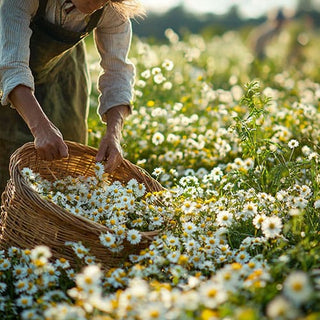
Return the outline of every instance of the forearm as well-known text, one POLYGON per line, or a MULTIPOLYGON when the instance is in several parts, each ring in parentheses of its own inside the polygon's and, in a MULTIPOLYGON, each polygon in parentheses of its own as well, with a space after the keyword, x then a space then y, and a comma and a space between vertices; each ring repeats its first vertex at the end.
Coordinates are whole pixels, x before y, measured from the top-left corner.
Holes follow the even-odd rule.
POLYGON ((106 115, 107 129, 107 135, 110 135, 116 137, 117 141, 121 139, 121 134, 126 117, 130 114, 130 107, 126 105, 121 105, 112 108, 107 111, 105 115, 106 115))
POLYGON ((10 103, 10 98, 8 97, 12 90, 19 85, 24 85, 30 88, 34 89, 34 79, 29 65, 30 51, 30 38, 32 34, 32 30, 30 28, 30 21, 35 14, 39 4, 39 0, 30 0, 26 1, 20 0, 1 0, 0 3, 0 59, 0 90, 2 91, 1 104, 6 105, 10 103))
POLYGON ((107 125, 107 129, 106 134, 102 137, 99 149, 96 156, 96 161, 99 162, 107 160, 105 167, 106 172, 112 172, 119 166, 122 161, 122 152, 120 142, 122 135, 122 130, 124 123, 125 118, 130 114, 130 107, 126 105, 119 105, 108 110, 103 116, 106 121, 107 125))
POLYGON ((28 126, 32 134, 35 135, 36 131, 42 126, 47 125, 49 121, 38 102, 31 89, 23 85, 19 85, 10 92, 9 98, 13 105, 24 120, 28 126))
POLYGON ((53 160, 57 160, 68 156, 68 148, 63 139, 63 137, 59 130, 46 116, 31 89, 23 85, 19 85, 11 91, 9 98, 11 102, 28 126, 34 137, 34 143, 37 150, 38 154, 41 159, 50 161, 53 160))

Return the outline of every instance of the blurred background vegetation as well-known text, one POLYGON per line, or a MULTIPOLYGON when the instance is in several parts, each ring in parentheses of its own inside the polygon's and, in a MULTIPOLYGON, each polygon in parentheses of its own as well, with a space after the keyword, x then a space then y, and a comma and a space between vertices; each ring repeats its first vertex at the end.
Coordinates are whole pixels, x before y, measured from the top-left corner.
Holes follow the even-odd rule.
MULTIPOLYGON (((206 37, 211 37, 215 35, 220 35, 229 30, 241 30, 245 33, 249 30, 263 23, 267 20, 268 13, 258 17, 253 18, 243 17, 237 5, 232 6, 226 14, 220 15, 212 13, 199 14, 188 11, 182 1, 181 4, 165 12, 160 13, 152 12, 148 12, 146 18, 133 21, 133 28, 134 32, 137 36, 156 40, 154 41, 165 40, 164 31, 169 27, 171 28, 182 37, 192 33, 200 34, 206 37)), ((320 17, 319 6, 312 0, 298 0, 295 11, 290 18, 295 21, 301 21, 304 25, 306 17, 312 20, 315 28, 320 27, 320 17)))
MULTIPOLYGON (((257 80, 265 92, 276 100, 276 112, 280 112, 280 108, 290 108, 293 103, 313 103, 314 95, 317 99, 316 108, 320 108, 320 90, 317 86, 320 81, 320 38, 319 34, 320 20, 320 11, 313 0, 300 0, 295 8, 276 7, 262 15, 252 18, 246 18, 241 15, 237 6, 231 7, 228 12, 222 15, 211 13, 200 14, 188 11, 183 4, 161 13, 149 11, 146 17, 133 22, 133 40, 129 57, 136 67, 136 78, 134 108, 134 114, 126 122, 123 133, 124 140, 123 149, 126 158, 151 172, 164 159, 160 158, 169 152, 165 143, 155 146, 151 139, 158 131, 166 136, 172 133, 182 135, 175 148, 185 155, 179 160, 181 165, 188 163, 194 167, 212 167, 217 162, 227 162, 238 155, 232 151, 227 156, 223 154, 213 154, 217 148, 213 145, 208 146, 209 154, 194 154, 182 143, 200 128, 204 132, 209 128, 217 132, 219 125, 226 130, 232 121, 222 114, 220 125, 217 116, 226 104, 226 111, 234 107, 241 113, 239 103, 245 84, 257 80), (265 57, 259 58, 251 43, 252 38, 262 35, 261 28, 270 28, 279 9, 285 13, 285 23, 264 45, 265 57), (194 126, 182 125, 181 132, 172 123, 173 119, 181 119, 185 116, 190 117, 194 115, 200 119, 194 126), (168 60, 173 66, 173 70, 167 70, 168 60), (159 110, 165 110, 166 116, 158 115, 159 110), (162 80, 156 79, 158 72, 162 80)), ((89 65, 92 77, 92 90, 89 120, 89 145, 97 147, 106 128, 97 115, 98 98, 97 81, 100 72, 99 59, 91 37, 87 41, 89 65)), ((294 118, 287 122, 292 131, 295 126, 291 122, 294 118)), ((301 135, 298 127, 296 138, 301 135)))

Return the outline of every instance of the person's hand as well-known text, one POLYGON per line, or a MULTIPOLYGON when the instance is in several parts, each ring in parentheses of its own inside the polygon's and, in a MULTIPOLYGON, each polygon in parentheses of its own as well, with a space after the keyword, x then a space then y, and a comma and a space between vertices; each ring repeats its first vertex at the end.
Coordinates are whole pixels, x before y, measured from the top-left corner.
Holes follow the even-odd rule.
POLYGON ((62 135, 58 128, 49 121, 46 123, 44 123, 33 130, 35 148, 41 160, 49 160, 47 161, 57 160, 68 157, 68 148, 66 144, 63 139, 62 135))
POLYGON ((43 111, 33 92, 30 88, 23 85, 17 85, 11 92, 9 96, 11 102, 25 122, 28 126, 34 138, 35 147, 41 159, 50 161, 68 157, 68 148, 64 141, 61 133, 57 127, 51 122, 43 111))
POLYGON ((105 161, 105 163, 104 167, 106 172, 111 173, 116 170, 117 167, 121 164, 123 160, 122 149, 120 145, 120 143, 115 135, 109 135, 107 132, 101 140, 100 145, 98 152, 96 156, 96 161, 99 162, 105 161))
POLYGON ((99 149, 95 161, 100 162, 105 161, 105 172, 112 173, 121 164, 123 160, 122 149, 120 143, 122 135, 121 134, 123 126, 124 120, 129 114, 130 110, 128 106, 124 105, 119 105, 108 110, 104 115, 106 119, 107 125, 107 129, 106 133, 101 140, 99 149))

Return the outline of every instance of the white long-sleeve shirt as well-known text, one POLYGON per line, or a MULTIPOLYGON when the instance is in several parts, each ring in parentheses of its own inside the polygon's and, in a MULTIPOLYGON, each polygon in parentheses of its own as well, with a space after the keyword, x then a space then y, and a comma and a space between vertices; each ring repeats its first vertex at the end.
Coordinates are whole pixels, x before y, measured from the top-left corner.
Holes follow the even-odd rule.
MULTIPOLYGON (((128 59, 128 52, 131 44, 132 32, 130 20, 124 20, 120 16, 111 6, 107 6, 104 11, 96 29, 94 31, 94 39, 101 58, 101 62, 102 72, 99 78, 98 87, 101 94, 99 98, 99 113, 101 116, 109 109, 118 105, 130 105, 132 98, 132 88, 134 80, 135 70, 134 66, 128 59)), ((29 44, 32 33, 30 27, 30 22, 37 12, 40 0, 0 0, 0 90, 2 93, 1 104, 5 105, 9 103, 8 97, 11 91, 18 85, 25 85, 35 91, 34 79, 29 66, 30 49, 29 44)), ((66 8, 65 0, 48 0, 46 11, 46 17, 51 23, 62 25, 65 29, 75 31, 82 31, 87 24, 89 16, 80 12, 76 8, 67 14, 64 9, 66 8)))

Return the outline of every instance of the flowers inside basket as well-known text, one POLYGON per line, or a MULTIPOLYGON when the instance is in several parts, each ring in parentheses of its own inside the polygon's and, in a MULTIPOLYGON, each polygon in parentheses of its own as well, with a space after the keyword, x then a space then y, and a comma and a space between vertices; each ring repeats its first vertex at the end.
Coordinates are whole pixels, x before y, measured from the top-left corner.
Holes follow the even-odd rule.
POLYGON ((163 190, 162 186, 142 169, 125 160, 113 175, 104 174, 103 165, 95 162, 96 149, 73 142, 67 142, 69 150, 69 158, 51 162, 40 160, 32 143, 28 143, 21 147, 12 155, 10 163, 10 173, 11 177, 2 196, 1 220, 2 228, 0 243, 2 247, 16 246, 22 248, 31 248, 37 245, 46 245, 52 250, 54 257, 63 257, 76 264, 76 257, 71 247, 65 244, 80 242, 86 247, 90 248, 90 253, 96 257, 96 261, 102 263, 105 268, 115 267, 127 259, 129 254, 136 254, 150 243, 161 227, 163 220, 162 208, 155 203, 152 193, 163 190))

